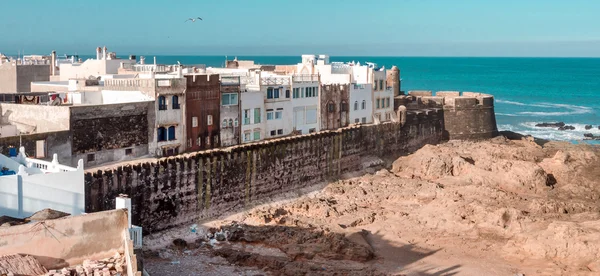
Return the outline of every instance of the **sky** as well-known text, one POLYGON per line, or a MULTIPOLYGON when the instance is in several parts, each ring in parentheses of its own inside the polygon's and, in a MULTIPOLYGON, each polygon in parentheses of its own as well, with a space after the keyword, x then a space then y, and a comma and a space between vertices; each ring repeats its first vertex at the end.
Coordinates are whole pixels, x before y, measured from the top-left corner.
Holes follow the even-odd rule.
POLYGON ((19 52, 45 54, 55 50, 60 54, 94 54, 96 46, 105 46, 119 54, 190 55, 297 55, 309 53, 322 53, 332 55, 377 56, 529 56, 600 57, 600 1, 592 0, 333 0, 181 0, 174 1, 154 0, 106 0, 98 1, 76 0, 4 0, 0 8, 0 52, 15 54, 19 52), (188 17, 202 17, 204 21, 184 22, 188 17))

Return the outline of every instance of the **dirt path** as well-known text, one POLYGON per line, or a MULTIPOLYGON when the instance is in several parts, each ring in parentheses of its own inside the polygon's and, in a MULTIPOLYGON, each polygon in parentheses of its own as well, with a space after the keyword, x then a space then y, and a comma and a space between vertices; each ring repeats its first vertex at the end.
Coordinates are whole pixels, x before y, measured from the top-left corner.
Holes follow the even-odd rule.
POLYGON ((398 159, 389 170, 383 169, 376 172, 331 183, 321 191, 292 201, 264 206, 204 224, 197 234, 183 228, 145 237, 145 246, 157 256, 147 259, 147 270, 153 275, 297 275, 520 275, 600 275, 600 206, 596 203, 600 196, 598 149, 558 143, 549 143, 541 147, 531 141, 514 141, 498 138, 487 142, 451 142, 437 146, 427 146, 412 155, 398 159), (184 239, 188 244, 165 248, 176 238, 184 239), (170 265, 171 260, 180 261, 180 265, 170 265), (176 270, 180 274, 162 274, 176 270), (213 268, 221 274, 210 274, 213 268))

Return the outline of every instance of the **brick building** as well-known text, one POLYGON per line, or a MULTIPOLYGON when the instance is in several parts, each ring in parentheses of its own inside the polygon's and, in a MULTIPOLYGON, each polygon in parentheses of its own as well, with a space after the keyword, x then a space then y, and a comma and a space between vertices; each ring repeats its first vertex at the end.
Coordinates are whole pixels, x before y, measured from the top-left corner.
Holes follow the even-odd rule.
POLYGON ((192 75, 186 75, 187 82, 185 95, 186 99, 186 107, 185 111, 187 146, 187 151, 195 151, 219 147, 220 145, 220 117, 221 97, 219 75, 205 75, 196 74, 192 75))
POLYGON ((328 84, 326 85, 322 85, 320 92, 321 130, 329 130, 347 126, 349 123, 349 88, 347 84, 328 84))

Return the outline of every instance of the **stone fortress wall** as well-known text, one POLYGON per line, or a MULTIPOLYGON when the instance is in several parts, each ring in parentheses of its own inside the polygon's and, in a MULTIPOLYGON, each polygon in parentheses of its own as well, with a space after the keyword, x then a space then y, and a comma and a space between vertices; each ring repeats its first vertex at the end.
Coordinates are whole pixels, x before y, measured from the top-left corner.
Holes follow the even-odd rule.
POLYGON ((295 194, 321 183, 337 179, 341 174, 362 169, 365 157, 375 156, 384 157, 388 156, 395 157, 412 152, 427 144, 436 144, 443 140, 443 120, 441 108, 415 112, 405 112, 404 123, 392 122, 375 125, 353 125, 340 129, 264 141, 256 143, 191 153, 160 159, 154 162, 120 166, 85 174, 86 212, 95 212, 114 208, 114 199, 121 193, 129 195, 132 199, 132 223, 143 227, 145 232, 154 232, 172 227, 196 223, 201 219, 213 218, 226 213, 241 211, 252 206, 267 202, 286 194, 295 194))
POLYGON ((396 109, 403 104, 409 110, 417 110, 427 108, 442 108, 444 115, 445 139, 485 139, 494 137, 498 135, 497 127, 494 109, 494 99, 492 95, 475 92, 466 92, 452 91, 437 91, 435 97, 431 91, 415 90, 417 91, 409 91, 407 95, 396 96, 395 103, 396 109))
POLYGON ((426 144, 436 144, 448 139, 481 139, 497 135, 492 96, 478 93, 446 91, 433 96, 430 91, 413 91, 408 94, 395 97, 396 121, 379 124, 354 124, 348 127, 299 136, 294 136, 229 147, 197 152, 164 158, 151 162, 124 165, 86 173, 85 178, 86 212, 95 212, 114 208, 114 199, 120 194, 128 194, 132 199, 132 219, 134 224, 142 226, 145 232, 155 232, 173 227, 192 224, 228 213, 237 212, 279 198, 283 195, 298 194, 319 184, 338 179, 343 173, 361 170, 366 161, 375 156, 393 158, 413 152, 426 144))

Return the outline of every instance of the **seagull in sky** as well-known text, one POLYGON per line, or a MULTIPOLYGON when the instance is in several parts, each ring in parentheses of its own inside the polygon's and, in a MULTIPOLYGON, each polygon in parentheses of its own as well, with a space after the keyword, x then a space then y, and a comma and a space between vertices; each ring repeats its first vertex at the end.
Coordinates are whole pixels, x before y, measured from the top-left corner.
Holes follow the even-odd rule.
POLYGON ((183 22, 191 21, 194 22, 197 20, 201 20, 202 22, 203 19, 199 17, 195 18, 190 18, 183 22))

